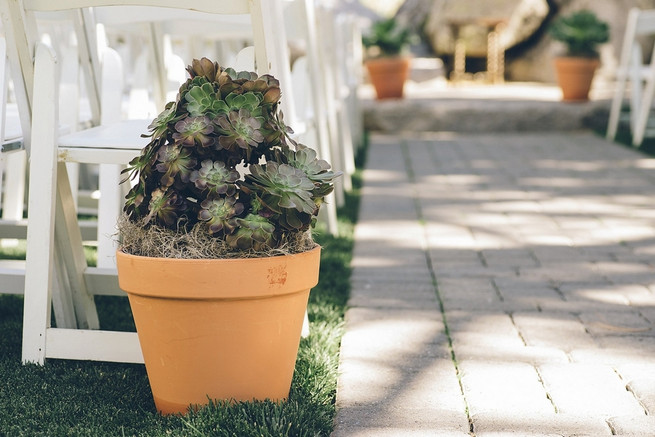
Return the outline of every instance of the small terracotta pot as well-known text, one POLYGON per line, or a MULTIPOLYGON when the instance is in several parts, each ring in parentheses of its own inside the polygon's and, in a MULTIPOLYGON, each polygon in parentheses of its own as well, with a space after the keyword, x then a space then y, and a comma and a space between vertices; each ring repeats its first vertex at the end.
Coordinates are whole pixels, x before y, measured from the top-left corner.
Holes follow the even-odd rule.
POLYGON ((593 58, 567 57, 560 57, 554 59, 555 66, 559 85, 562 91, 563 101, 583 101, 588 100, 588 96, 595 72, 601 62, 597 59, 593 58))
POLYGON ((305 253, 265 258, 237 259, 188 260, 142 257, 116 252, 120 287, 127 292, 132 310, 156 407, 162 414, 185 413, 190 405, 203 405, 214 399, 235 401, 270 400, 278 401, 288 397, 296 360, 302 326, 310 289, 317 284, 320 259, 320 246, 305 253))
POLYGON ((410 59, 406 57, 394 57, 392 58, 377 58, 367 60, 365 64, 369 73, 370 80, 376 91, 377 99, 398 98, 402 98, 404 93, 404 84, 408 77, 410 65, 410 59))

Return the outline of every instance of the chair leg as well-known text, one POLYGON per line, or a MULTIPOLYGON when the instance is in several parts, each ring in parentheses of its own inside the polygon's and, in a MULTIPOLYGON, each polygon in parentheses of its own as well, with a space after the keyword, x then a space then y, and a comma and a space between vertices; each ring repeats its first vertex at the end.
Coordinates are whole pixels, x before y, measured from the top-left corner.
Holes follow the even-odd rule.
POLYGON ((86 291, 83 274, 86 265, 76 213, 65 164, 58 162, 56 142, 58 125, 56 110, 57 95, 56 60, 51 49, 39 43, 36 50, 33 122, 30 162, 30 173, 28 209, 27 250, 26 255, 22 361, 44 364, 46 353, 46 336, 51 324, 51 308, 55 308, 58 328, 74 328, 78 326, 78 318, 80 327, 97 328, 98 322, 92 297, 86 291))
MULTIPOLYGON (((86 259, 83 248, 83 243, 73 196, 70 186, 65 163, 59 161, 57 175, 57 192, 55 230, 55 247, 63 265, 62 282, 67 287, 52 294, 53 301, 63 301, 62 305, 70 305, 69 301, 73 303, 77 327, 81 329, 99 329, 99 322, 93 297, 88 291, 84 278, 84 273, 87 267, 86 259)), ((58 318, 57 325, 61 327, 58 318)))
POLYGON ((626 72, 620 72, 617 80, 616 87, 612 101, 610 111, 606 136, 607 140, 614 140, 617 133, 623 99, 626 83, 626 72))
POLYGON ((101 195, 98 204, 98 255, 97 267, 115 268, 115 251, 117 247, 114 236, 116 232, 116 223, 121 210, 122 200, 122 191, 120 185, 122 166, 111 164, 100 164, 100 171, 99 188, 101 195))
MULTIPOLYGON (((651 107, 653 100, 653 95, 655 92, 655 63, 651 63, 642 98, 640 102, 633 132, 633 146, 638 147, 642 144, 644 138, 649 116, 651 111, 651 107)), ((652 53, 655 54, 655 48, 652 53)))
POLYGON ((32 134, 29 189, 27 243, 25 281, 22 361, 44 364, 46 349, 46 330, 50 326, 51 294, 54 272, 53 258, 54 250, 54 234, 56 191, 56 176, 57 162, 55 142, 55 133, 57 128, 56 113, 55 64, 54 55, 44 45, 39 45, 36 52, 37 69, 42 80, 35 80, 35 93, 33 119, 34 132, 32 134))

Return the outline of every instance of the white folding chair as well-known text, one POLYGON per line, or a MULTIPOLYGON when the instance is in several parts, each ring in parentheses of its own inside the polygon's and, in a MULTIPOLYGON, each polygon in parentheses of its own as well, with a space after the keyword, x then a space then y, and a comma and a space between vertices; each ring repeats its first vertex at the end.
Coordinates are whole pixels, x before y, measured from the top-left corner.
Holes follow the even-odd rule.
POLYGON ((341 37, 338 33, 335 12, 332 8, 323 5, 316 8, 317 19, 316 23, 319 47, 320 62, 324 69, 325 81, 325 99, 328 117, 328 127, 330 134, 332 157, 336 167, 343 171, 343 176, 335 182, 335 196, 339 207, 345 202, 344 192, 352 189, 351 176, 355 169, 352 137, 350 131, 350 125, 346 111, 344 91, 345 87, 342 76, 342 71, 337 66, 343 62, 342 57, 346 56, 340 41, 341 37))
MULTIPOLYGON (((3 246, 13 245, 17 238, 24 237, 26 222, 22 219, 23 213, 24 179, 25 156, 22 141, 20 123, 15 106, 7 107, 8 93, 8 87, 6 49, 6 42, 4 37, 0 37, 0 200, 2 207, 2 220, 0 220, 0 242, 3 246)), ((24 287, 24 268, 21 262, 4 260, 0 262, 0 294, 22 294, 24 287)))
MULTIPOLYGON (((92 294, 123 294, 118 288, 115 269, 89 268, 84 258, 79 226, 72 207, 72 197, 64 163, 68 161, 107 164, 125 164, 145 145, 139 134, 146 132, 147 123, 140 121, 119 122, 61 136, 57 132, 56 59, 48 46, 37 44, 34 32, 34 13, 101 6, 144 6, 163 7, 216 14, 243 14, 251 16, 256 62, 260 74, 271 73, 284 80, 279 73, 283 71, 281 49, 275 45, 282 11, 276 1, 265 0, 118 0, 14 0, 0 3, 0 9, 7 34, 12 36, 10 56, 22 83, 22 90, 31 116, 30 177, 23 339, 23 361, 43 363, 46 358, 60 358, 128 362, 143 362, 136 334, 98 330, 98 320, 92 294), (51 328, 50 317, 53 291, 60 297, 59 302, 75 315, 77 329, 67 328, 51 328)), ((93 51, 87 46, 88 55, 93 51)))
POLYGON ((615 91, 611 105, 606 137, 614 141, 622 115, 622 111, 628 84, 630 89, 628 94, 629 102, 629 112, 628 116, 633 145, 637 147, 641 145, 646 134, 648 118, 650 113, 655 85, 655 49, 649 63, 644 63, 644 60, 640 38, 655 35, 655 10, 642 10, 638 8, 632 8, 629 12, 618 66, 615 91))
MULTIPOLYGON (((293 84, 293 90, 296 106, 296 124, 292 126, 296 136, 296 140, 316 148, 321 158, 333 163, 336 170, 344 170, 334 161, 334 151, 330 136, 327 97, 327 79, 326 70, 332 67, 321 63, 321 58, 316 25, 316 8, 313 0, 286 0, 285 5, 285 26, 290 40, 298 40, 304 43, 305 54, 296 59, 292 68, 293 84)), ((340 187, 335 186, 335 193, 330 194, 327 199, 326 208, 321 210, 321 218, 331 234, 337 234, 336 197, 341 198, 343 193, 336 193, 340 187)))

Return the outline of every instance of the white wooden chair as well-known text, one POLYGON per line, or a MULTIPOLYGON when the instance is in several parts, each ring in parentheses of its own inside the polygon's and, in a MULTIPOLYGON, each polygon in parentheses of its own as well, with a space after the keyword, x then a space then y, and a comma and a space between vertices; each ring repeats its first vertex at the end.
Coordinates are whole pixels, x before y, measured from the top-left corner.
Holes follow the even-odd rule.
POLYGON ((316 23, 319 45, 320 63, 324 68, 325 82, 324 92, 328 116, 328 127, 330 135, 332 158, 336 167, 343 171, 344 175, 335 182, 336 203, 340 206, 344 204, 344 192, 352 189, 351 176, 355 169, 354 160, 353 143, 345 104, 344 85, 340 64, 347 62, 340 35, 338 35, 336 14, 332 8, 323 5, 316 8, 317 19, 316 23))
POLYGON ((0 242, 3 246, 8 245, 15 245, 16 238, 24 237, 25 222, 23 218, 25 186, 25 173, 26 159, 23 147, 22 132, 16 106, 8 103, 8 85, 6 42, 5 38, 0 38, 0 146, 2 150, 0 154, 0 199, 2 211, 2 219, 0 223, 0 242))
MULTIPOLYGON (((41 363, 47 358, 55 358, 131 362, 143 362, 136 333, 100 331, 92 294, 119 294, 115 269, 87 267, 82 248, 82 241, 64 164, 68 161, 107 164, 126 164, 145 143, 140 134, 146 132, 147 122, 135 121, 113 123, 62 136, 57 133, 56 58, 47 46, 36 42, 34 31, 34 13, 101 6, 151 6, 218 14, 245 14, 251 16, 257 65, 260 74, 271 73, 284 82, 281 49, 275 45, 282 16, 277 1, 248 0, 124 0, 12 0, 0 3, 0 10, 10 43, 10 54, 25 102, 31 119, 30 166, 29 215, 28 222, 23 341, 23 361, 41 363), (60 312, 68 313, 77 326, 63 328, 57 319, 57 329, 50 326, 50 310, 58 301, 63 307, 60 312), (53 293, 59 298, 53 301, 53 293)), ((94 53, 87 43, 87 55, 94 53)), ((92 83, 98 75, 89 75, 92 83)))
POLYGON ((611 140, 615 139, 621 117, 628 84, 630 90, 627 96, 629 100, 629 112, 628 116, 633 145, 637 147, 641 145, 646 134, 651 134, 655 132, 647 132, 647 124, 655 91, 655 49, 650 58, 650 63, 644 63, 644 58, 640 38, 655 35, 655 10, 642 10, 638 8, 632 8, 629 12, 617 71, 616 88, 611 105, 606 137, 611 140))
MULTIPOLYGON (((7 106, 8 94, 7 64, 6 53, 6 42, 4 37, 0 37, 0 201, 2 205, 2 220, 0 220, 0 243, 4 246, 14 245, 15 239, 24 237, 26 222, 23 218, 24 172, 19 170, 25 166, 24 150, 19 119, 15 106, 7 106)), ((0 261, 0 293, 15 294, 22 294, 24 287, 24 268, 21 262, 11 261, 0 261)))
MULTIPOLYGON (((334 161, 335 153, 330 135, 327 96, 327 77, 326 70, 332 67, 321 64, 320 48, 316 26, 317 21, 315 4, 313 0, 286 0, 285 5, 285 22, 288 38, 303 41, 306 54, 295 60, 292 70, 294 95, 296 106, 297 116, 293 127, 297 140, 312 147, 316 148, 321 158, 331 162, 336 170, 344 170, 334 161)), ((327 226, 330 233, 335 235, 338 233, 336 211, 337 197, 342 198, 342 193, 336 193, 341 186, 335 186, 335 192, 328 197, 325 207, 321 211, 323 221, 327 226)))

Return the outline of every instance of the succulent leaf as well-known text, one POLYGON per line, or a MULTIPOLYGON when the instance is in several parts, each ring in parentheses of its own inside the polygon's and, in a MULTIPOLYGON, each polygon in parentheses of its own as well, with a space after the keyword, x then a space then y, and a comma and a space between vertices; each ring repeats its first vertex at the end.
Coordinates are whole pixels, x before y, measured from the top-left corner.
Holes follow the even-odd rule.
POLYGON ((247 92, 243 94, 230 93, 226 96, 225 101, 231 110, 235 110, 246 109, 252 114, 256 112, 261 113, 261 108, 258 107, 262 101, 262 97, 256 93, 252 92, 247 92))
POLYGON ((243 185, 249 192, 253 194, 269 209, 278 215, 280 223, 284 228, 292 230, 299 230, 310 226, 311 216, 317 212, 317 206, 312 196, 314 185, 303 172, 287 164, 278 164, 274 162, 268 162, 265 166, 257 165, 250 165, 251 174, 247 175, 243 185))
POLYGON ((154 119, 148 127, 148 129, 152 133, 148 136, 152 136, 154 138, 159 138, 167 132, 169 127, 169 123, 173 123, 185 115, 177 115, 177 106, 175 102, 169 102, 166 106, 164 110, 154 119))
POLYGON ((214 131, 214 125, 208 117, 204 116, 198 116, 194 117, 188 117, 178 121, 175 125, 176 132, 172 135, 173 139, 179 142, 184 146, 190 147, 196 144, 202 147, 208 147, 214 144, 215 140, 211 135, 214 131))
POLYGON ((149 212, 145 219, 146 224, 152 221, 158 224, 162 224, 166 226, 170 227, 175 225, 182 212, 186 211, 187 207, 186 201, 173 190, 169 190, 165 191, 161 189, 157 189, 153 191, 148 207, 149 212))
POLYGON ((237 226, 234 217, 242 213, 244 209, 243 203, 238 203, 234 197, 223 197, 221 198, 212 198, 204 200, 201 204, 201 209, 198 214, 198 219, 206 223, 209 234, 216 234, 222 231, 228 234, 237 226))
POLYGON ((226 103, 218 98, 214 89, 211 83, 204 83, 200 86, 194 86, 187 91, 185 98, 188 103, 187 106, 187 110, 192 117, 202 116, 206 114, 212 117, 222 112, 227 112, 229 108, 226 103))
POLYGON ((315 187, 313 191, 313 197, 321 199, 334 190, 332 183, 335 178, 341 175, 341 172, 336 173, 329 170, 331 167, 327 161, 319 159, 315 150, 299 144, 295 152, 288 150, 287 152, 288 164, 300 170, 314 183, 315 187))
POLYGON ((172 185, 175 177, 179 175, 181 182, 188 182, 193 167, 196 165, 196 160, 191 156, 191 152, 186 148, 183 148, 178 145, 174 144, 172 145, 166 145, 162 147, 157 155, 157 162, 156 167, 157 171, 164 174, 160 180, 161 184, 166 187, 172 185))
POLYGON ((263 141, 264 137, 261 131, 262 123, 261 118, 252 116, 247 109, 243 108, 238 111, 231 111, 227 114, 219 115, 214 121, 218 127, 218 131, 223 135, 218 138, 219 147, 233 152, 237 146, 246 151, 246 160, 250 160, 250 156, 253 148, 263 141))
POLYGON ((224 162, 218 161, 204 160, 201 164, 201 168, 192 172, 189 180, 194 183, 197 188, 201 190, 208 190, 212 194, 222 194, 233 195, 236 190, 235 184, 240 176, 237 170, 227 168, 224 162))
POLYGON ((244 250, 252 249, 259 251, 274 247, 275 243, 275 225, 264 217, 256 214, 249 214, 244 218, 238 218, 236 221, 238 228, 235 233, 227 236, 226 241, 232 248, 244 250))

